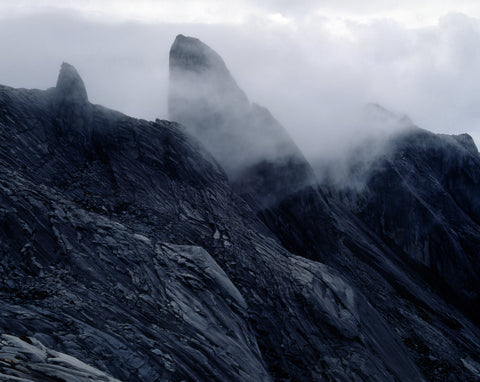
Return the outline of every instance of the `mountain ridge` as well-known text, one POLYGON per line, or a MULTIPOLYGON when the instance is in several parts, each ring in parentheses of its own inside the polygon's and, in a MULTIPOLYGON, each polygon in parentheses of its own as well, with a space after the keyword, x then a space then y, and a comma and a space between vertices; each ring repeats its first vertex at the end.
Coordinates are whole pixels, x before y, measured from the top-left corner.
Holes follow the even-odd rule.
MULTIPOLYGON (((416 259, 405 245, 399 248, 396 242, 375 227, 374 221, 381 221, 381 216, 374 215, 379 208, 372 202, 364 211, 373 210, 374 220, 368 221, 358 212, 358 202, 344 204, 345 198, 335 198, 320 180, 318 189, 315 185, 298 183, 269 203, 254 207, 259 216, 285 247, 293 253, 319 261, 324 262, 337 269, 354 285, 369 285, 368 278, 380 271, 378 283, 388 289, 387 285, 392 284, 398 295, 393 294, 391 298, 395 301, 400 297, 399 303, 406 298, 419 302, 416 296, 415 281, 410 277, 416 277, 430 284, 429 289, 457 306, 472 318, 476 319, 475 312, 470 307, 475 305, 475 298, 458 302, 459 296, 471 294, 477 288, 467 280, 476 280, 471 271, 475 257, 472 252, 470 260, 453 267, 458 271, 449 275, 428 266, 426 274, 423 267, 409 261, 405 256, 416 259), (360 263, 364 263, 364 275, 355 274, 354 269, 360 263), (364 256, 366 248, 375 255, 364 256), (371 260, 383 265, 376 266, 371 260), (457 282, 463 281, 463 286, 457 282)), ((384 139, 387 144, 385 153, 394 152, 403 140, 407 142, 422 134, 422 130, 417 127, 406 117, 400 117, 375 104, 372 111, 380 120, 388 123, 401 124, 406 129, 384 139)), ((260 199, 267 188, 254 187, 269 177, 278 174, 270 167, 263 168, 261 158, 255 166, 260 171, 251 173, 245 172, 235 182, 251 185, 242 190, 245 198, 260 199)), ((478 153, 472 140, 465 136, 459 138, 438 136, 439 142, 458 142, 445 152, 455 158, 471 155, 475 157, 478 153)), ((359 173, 364 179, 361 183, 377 174, 381 174, 383 160, 381 155, 376 161, 365 164, 365 174, 359 173)), ((411 149, 421 152, 435 149, 429 142, 435 142, 433 134, 425 132, 425 138, 419 138, 417 146, 411 149)), ((368 191, 362 187, 348 191, 361 201, 367 197, 368 191)), ((450 259, 452 267, 456 257, 465 258, 461 249, 453 254, 444 250, 444 259, 450 259)), ((411 167, 407 167, 415 180, 423 175, 411 167)), ((287 177, 281 177, 283 181, 296 183, 295 176, 290 175, 287 170, 287 177)), ((381 195, 386 200, 399 198, 384 190, 381 195)), ((199 121, 204 117, 200 108, 192 119, 199 121)), ((401 227, 401 221, 396 221, 394 212, 392 224, 401 227)), ((380 177, 377 182, 388 184, 388 178, 380 177)), ((422 224, 410 221, 411 228, 422 224)), ((220 164, 224 163, 221 157, 216 157, 220 164)), ((369 289, 362 289, 365 294, 369 295, 369 289)), ((475 205, 477 198, 472 197, 471 200, 475 205)), ((391 317, 394 313, 390 311, 387 315, 391 317)), ((466 230, 478 229, 472 226, 466 230)), ((479 248, 474 243, 471 248, 479 248)), ((195 81, 190 85, 195 88, 195 81)), ((444 228, 450 231, 454 228, 444 228)), ((424 296, 427 300, 432 297, 424 296)), ((428 226, 424 229, 429 232, 428 226)))
MULTIPOLYGON (((211 153, 183 127, 174 122, 138 120, 100 106, 87 103, 59 105, 53 90, 33 91, 0 87, 0 212, 0 268, 1 332, 69 355, 119 380, 260 380, 433 380, 447 376, 458 380, 476 378, 480 332, 460 311, 451 306, 413 269, 401 261, 393 249, 359 217, 315 184, 302 183, 306 176, 295 172, 284 174, 285 164, 254 162, 255 172, 245 171, 234 181, 218 155, 211 153), (267 184, 257 188, 250 185, 238 191, 236 181, 249 182, 253 175, 267 184), (277 175, 294 183, 279 190, 268 179, 277 175)), ((18 363, 0 362, 0 373, 12 375, 12 367, 44 362, 24 354, 18 363)), ((310 176, 310 165, 299 155, 300 167, 310 176)), ((44 378, 65 378, 65 374, 47 374, 44 367, 44 378)), ((250 107, 239 107, 250 114, 250 107)), ((12 357, 22 351, 13 349, 12 357)))

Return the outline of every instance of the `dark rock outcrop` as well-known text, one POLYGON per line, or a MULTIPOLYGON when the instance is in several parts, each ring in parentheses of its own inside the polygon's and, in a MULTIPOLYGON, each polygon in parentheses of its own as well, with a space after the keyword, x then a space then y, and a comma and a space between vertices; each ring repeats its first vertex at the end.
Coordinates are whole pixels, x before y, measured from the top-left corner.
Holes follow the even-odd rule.
POLYGON ((480 173, 480 157, 472 138, 465 134, 458 136, 438 135, 417 128, 390 138, 388 151, 376 160, 376 165, 362 181, 365 185, 360 188, 329 187, 331 197, 351 211, 396 251, 400 258, 407 258, 417 264, 417 268, 426 269, 441 293, 479 323, 480 317, 476 308, 480 302, 480 173))
POLYGON ((75 68, 66 62, 62 63, 55 90, 57 99, 71 105, 83 105, 88 103, 88 98, 86 89, 82 79, 75 68))
POLYGON ((52 94, 51 99, 51 107, 56 119, 55 124, 56 134, 59 139, 67 140, 71 142, 79 141, 83 146, 87 147, 91 144, 92 134, 92 109, 89 102, 85 86, 82 79, 75 68, 71 65, 64 62, 61 67, 57 82, 56 87, 50 90, 52 94))

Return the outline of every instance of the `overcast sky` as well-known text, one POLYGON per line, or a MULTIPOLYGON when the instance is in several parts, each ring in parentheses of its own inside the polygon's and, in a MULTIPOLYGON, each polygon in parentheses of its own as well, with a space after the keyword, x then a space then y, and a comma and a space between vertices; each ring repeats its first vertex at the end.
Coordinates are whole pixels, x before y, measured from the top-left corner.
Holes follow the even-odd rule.
POLYGON ((0 83, 14 87, 43 88, 54 86, 61 62, 66 61, 74 65, 83 77, 91 101, 145 119, 166 118, 166 101, 168 86, 168 49, 178 33, 198 37, 221 55, 238 83, 252 100, 265 106, 282 122, 310 158, 319 152, 327 153, 348 147, 346 143, 372 130, 358 118, 360 107, 369 102, 375 102, 398 114, 407 114, 418 126, 437 132, 455 133, 468 132, 480 143, 480 2, 472 0, 368 0, 306 0, 295 2, 283 0, 202 1, 186 0, 165 1, 159 0, 82 0, 0 0, 0 83))

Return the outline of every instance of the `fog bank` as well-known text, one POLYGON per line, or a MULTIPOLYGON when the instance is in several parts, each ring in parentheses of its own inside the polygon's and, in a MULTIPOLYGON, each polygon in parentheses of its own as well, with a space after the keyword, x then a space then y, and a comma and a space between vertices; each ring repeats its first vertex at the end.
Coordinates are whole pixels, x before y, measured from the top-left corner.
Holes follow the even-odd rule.
POLYGON ((458 13, 449 13, 437 19, 434 25, 416 27, 406 26, 393 19, 379 18, 363 22, 356 18, 327 16, 316 13, 298 20, 294 17, 301 9, 292 9, 292 17, 274 13, 267 19, 246 19, 239 23, 178 23, 106 20, 88 17, 75 11, 54 9, 48 12, 3 16, 0 25, 0 47, 4 53, 0 62, 0 83, 16 87, 48 88, 54 85, 61 61, 71 62, 82 75, 91 101, 144 119, 167 118, 168 51, 176 35, 180 33, 197 37, 217 51, 223 58, 237 82, 252 101, 268 108, 289 132, 308 158, 314 161, 341 155, 366 137, 389 131, 393 126, 378 126, 367 123, 362 116, 365 104, 376 103, 400 115, 408 115, 416 125, 435 132, 471 134, 478 143, 480 136, 480 106, 478 101, 480 50, 475 49, 480 39, 480 23, 478 19, 458 13))

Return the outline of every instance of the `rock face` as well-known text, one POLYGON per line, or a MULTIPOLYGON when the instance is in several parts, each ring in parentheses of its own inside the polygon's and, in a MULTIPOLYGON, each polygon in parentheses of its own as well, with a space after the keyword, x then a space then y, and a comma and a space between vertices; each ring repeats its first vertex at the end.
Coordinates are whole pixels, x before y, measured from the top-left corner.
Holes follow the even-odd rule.
POLYGON ((44 381, 67 381, 86 382, 91 381, 120 382, 116 379, 112 378, 99 370, 95 369, 72 357, 47 348, 34 338, 30 338, 26 337, 20 338, 8 335, 0 335, 0 353, 2 368, 0 375, 0 380, 5 381, 21 381, 25 382, 44 381))
POLYGON ((312 169, 284 129, 266 109, 249 102, 245 94, 237 85, 220 56, 210 48, 197 39, 178 35, 170 50, 170 73, 169 118, 185 125, 188 132, 197 137, 222 165, 238 194, 253 196, 260 209, 268 206, 287 195, 310 184, 315 183, 312 169))
POLYGON ((86 89, 83 81, 74 67, 67 63, 62 63, 56 86, 52 91, 52 108, 55 114, 57 134, 65 139, 69 139, 70 141, 79 140, 87 147, 91 142, 92 134, 91 128, 92 124, 92 110, 88 100, 86 89))
POLYGON ((55 90, 58 98, 67 104, 74 105, 83 105, 88 103, 88 97, 84 83, 77 71, 72 65, 65 63, 62 63, 55 90))
MULTIPOLYGON (((234 194, 223 171, 205 150, 173 123, 140 121, 96 105, 69 102, 70 110, 88 112, 80 131, 67 119, 60 118, 58 88, 41 91, 0 87, 0 190, 1 232, 0 329, 5 335, 22 338, 74 358, 119 380, 144 381, 176 380, 259 381, 288 378, 299 380, 348 379, 357 378, 422 380, 421 375, 401 341, 363 296, 330 267, 289 254, 244 201, 234 194), (87 132, 85 140, 74 139, 79 131, 87 132)), ((33 362, 20 346, 11 350, 13 363, 0 363, 0 373, 13 376, 40 367, 47 370, 50 356, 43 356, 33 362)))
POLYGON ((354 213, 402 257, 410 260, 426 269, 441 287, 442 293, 479 323, 478 311, 480 284, 480 157, 472 138, 466 134, 458 136, 438 135, 416 128, 390 139, 390 150, 379 158, 367 177, 362 188, 335 188, 331 196, 354 213))
MULTIPOLYGON (((363 186, 346 189, 336 184, 321 184, 316 186, 301 180, 307 178, 293 167, 289 167, 282 179, 289 186, 268 203, 250 202, 261 200, 267 191, 262 185, 278 175, 276 171, 283 162, 277 158, 264 167, 260 154, 252 166, 256 171, 239 172, 231 181, 235 190, 247 200, 270 230, 289 251, 316 261, 321 261, 336 269, 359 291, 364 294, 401 337, 411 356, 429 380, 438 380, 443 374, 455 379, 471 378, 458 354, 468 354, 467 359, 474 356, 470 334, 464 336, 460 328, 466 325, 477 334, 477 328, 448 304, 453 303, 471 318, 475 318, 470 306, 475 306, 477 286, 475 277, 477 260, 475 253, 479 248, 477 223, 468 224, 461 209, 453 209, 438 198, 437 178, 452 178, 447 183, 464 191, 456 193, 456 199, 472 211, 476 205, 476 166, 478 154, 472 140, 465 136, 446 138, 456 149, 444 150, 431 157, 429 153, 436 150, 437 144, 431 141, 433 134, 428 134, 404 145, 416 156, 418 164, 405 166, 404 173, 396 178, 401 187, 393 188, 391 178, 385 173, 382 161, 365 162, 348 170, 352 176, 359 173, 363 179, 351 179, 352 183, 363 186), (434 268, 424 266, 415 253, 426 251, 440 259, 443 274, 434 268), (416 197, 422 192, 426 193, 431 203, 437 198, 436 209, 425 209, 421 203, 413 204, 407 201, 416 197), (433 221, 442 214, 456 221, 440 234, 433 221), (448 231, 444 249, 424 244, 433 237, 439 238, 448 231), (457 163, 449 170, 444 166, 434 170, 426 167, 442 163, 457 163), (416 190, 403 181, 406 175, 418 183, 416 190), (452 179, 454 175, 472 179, 459 183, 452 179), (366 178, 378 185, 374 190, 364 184, 366 178), (415 214, 423 214, 427 211, 426 219, 415 218, 415 214), (385 229, 385 221, 394 233, 385 229), (461 231, 458 219, 463 221, 461 231), (460 236, 466 238, 459 244, 460 236), (248 185, 239 189, 238 184, 248 185)), ((170 59, 172 75, 170 105, 180 106, 179 118, 189 116, 183 123, 207 142, 226 129, 236 130, 238 125, 234 123, 224 124, 209 117, 214 106, 188 108, 186 104, 205 105, 222 94, 215 82, 207 84, 221 66, 219 78, 229 78, 228 84, 234 83, 219 56, 197 40, 179 37, 172 48, 170 59), (180 98, 176 98, 178 82, 177 76, 182 78, 181 90, 193 89, 191 94, 187 92, 180 98), (176 62, 176 57, 188 56, 190 64, 187 68, 176 62), (209 62, 213 60, 222 64, 194 66, 196 62, 209 62), (199 80, 208 92, 196 94, 199 80), (179 39, 190 42, 183 51, 179 39)), ((417 130, 406 116, 400 119, 380 106, 371 104, 370 110, 377 118, 376 124, 385 123, 408 127, 410 132, 404 136, 416 136, 417 130)), ((248 118, 249 108, 223 108, 221 121, 248 118)), ((241 138, 231 135, 230 146, 242 147, 255 140, 257 136, 245 134, 241 138)), ((276 142, 276 132, 264 130, 265 138, 276 142)), ((226 159, 212 150, 219 163, 227 168, 226 159)), ((387 143, 402 146, 402 137, 387 143)), ((303 158, 301 165, 310 168, 303 158)), ((235 84, 236 93, 243 94, 235 84)))
MULTIPOLYGON (((147 122, 89 103, 80 76, 71 66, 63 65, 57 87, 42 91, 0 87, 0 305, 0 379, 46 380, 205 381, 277 381, 374 380, 380 381, 469 380, 480 379, 480 330, 458 310, 451 306, 416 265, 404 260, 413 258, 381 232, 370 228, 360 213, 336 194, 312 183, 312 170, 283 130, 268 117, 262 134, 273 131, 273 146, 286 144, 286 150, 264 156, 259 148, 248 163, 223 164, 221 155, 211 146, 213 157, 188 131, 208 126, 211 108, 184 108, 185 119, 202 123, 185 127, 169 121, 147 122)), ((173 61, 193 75, 193 81, 206 81, 205 70, 213 80, 219 70, 222 84, 240 97, 237 112, 243 111, 248 122, 258 111, 244 98, 219 57, 197 40, 179 36, 172 48, 173 61)), ((233 121, 241 120, 242 114, 229 115, 229 109, 222 109, 222 117, 205 132, 224 134, 231 125, 240 148, 248 143, 258 125, 243 138, 233 121)), ((182 116, 183 101, 189 101, 186 87, 177 93, 178 78, 172 81, 172 90, 171 106, 182 116)), ((474 156, 473 144, 464 136, 451 141, 474 156)), ((210 102, 195 95, 193 106, 210 102)))

